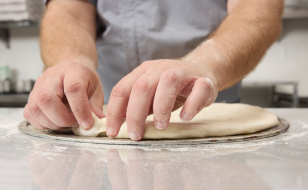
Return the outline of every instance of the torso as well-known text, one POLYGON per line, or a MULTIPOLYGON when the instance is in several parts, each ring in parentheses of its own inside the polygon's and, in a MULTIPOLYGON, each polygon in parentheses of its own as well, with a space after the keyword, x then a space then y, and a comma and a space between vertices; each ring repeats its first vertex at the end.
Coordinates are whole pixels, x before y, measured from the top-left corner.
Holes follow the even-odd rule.
MULTIPOLYGON (((101 79, 103 85, 106 104, 108 102, 112 88, 123 77, 129 73, 143 62, 147 60, 164 59, 170 59, 182 57, 197 47, 200 43, 206 39, 209 34, 215 30, 226 16, 227 0, 126 0, 97 0, 97 7, 98 14, 106 30, 98 37, 97 44, 99 59, 98 73, 101 79)), ((235 102, 240 99, 240 83, 233 87, 222 92, 221 91, 216 101, 235 102)))

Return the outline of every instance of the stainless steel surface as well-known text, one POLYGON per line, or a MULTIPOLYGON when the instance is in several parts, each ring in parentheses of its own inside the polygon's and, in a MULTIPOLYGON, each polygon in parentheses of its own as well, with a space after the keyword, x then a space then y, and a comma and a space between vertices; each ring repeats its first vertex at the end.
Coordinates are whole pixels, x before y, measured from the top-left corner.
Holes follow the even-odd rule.
POLYGON ((196 145, 200 144, 223 143, 228 143, 233 142, 254 140, 269 137, 278 135, 288 130, 289 126, 289 122, 282 118, 279 118, 280 123, 279 124, 268 129, 251 134, 236 135, 232 136, 218 137, 192 138, 188 139, 169 139, 153 140, 149 140, 133 141, 129 139, 111 139, 107 137, 85 137, 77 136, 73 134, 60 134, 55 132, 51 130, 38 130, 34 128, 26 121, 21 122, 18 127, 21 132, 25 134, 37 137, 54 140, 58 140, 74 142, 87 143, 103 144, 118 145, 128 145, 151 146, 157 146, 180 145, 196 145))
POLYGON ((111 145, 66 142, 33 137, 23 134, 18 129, 17 125, 25 119, 22 117, 23 109, 7 109, 1 108, 0 116, 0 189, 20 189, 24 190, 33 189, 132 189, 220 189, 246 189, 304 190, 308 189, 308 109, 268 109, 277 116, 284 118, 290 122, 290 128, 287 132, 277 136, 256 140, 239 142, 195 145, 182 145, 166 147, 111 145))

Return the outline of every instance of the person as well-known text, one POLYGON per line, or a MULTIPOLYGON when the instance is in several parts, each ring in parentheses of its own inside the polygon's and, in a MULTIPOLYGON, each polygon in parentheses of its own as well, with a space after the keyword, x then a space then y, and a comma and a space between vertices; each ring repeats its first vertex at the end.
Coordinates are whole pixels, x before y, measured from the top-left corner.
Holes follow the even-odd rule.
POLYGON ((61 128, 70 127, 77 123, 84 129, 90 129, 93 124, 92 112, 100 118, 106 117, 102 111, 104 102, 108 104, 108 108, 106 128, 108 137, 116 137, 124 118, 127 122, 129 135, 132 140, 140 140, 143 136, 145 119, 150 114, 154 114, 154 123, 156 128, 162 130, 168 126, 171 111, 182 107, 180 116, 183 121, 190 121, 200 110, 216 101, 222 101, 231 103, 240 101, 240 82, 243 77, 252 71, 270 46, 279 36, 281 32, 281 18, 283 7, 283 0, 260 0, 256 1, 244 0, 145 0, 49 0, 41 25, 41 55, 47 70, 37 80, 24 111, 24 116, 31 124, 40 129, 50 128, 55 130, 61 128))

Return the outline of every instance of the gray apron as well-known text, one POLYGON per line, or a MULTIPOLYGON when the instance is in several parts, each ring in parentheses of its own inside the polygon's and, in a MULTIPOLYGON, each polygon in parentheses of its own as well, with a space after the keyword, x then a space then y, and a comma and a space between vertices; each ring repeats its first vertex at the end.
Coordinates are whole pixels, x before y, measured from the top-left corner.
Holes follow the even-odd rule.
MULTIPOLYGON (((129 73, 143 62, 148 60, 178 58, 182 57, 197 47, 200 43, 206 39, 209 34, 215 30, 226 16, 227 0, 87 0, 96 5, 100 23, 105 29, 97 36, 97 47, 99 62, 97 71, 103 84, 105 103, 108 103, 111 91, 120 79, 129 73)), ((240 99, 240 82, 238 84, 226 90, 219 93, 216 102, 238 102, 240 99)))

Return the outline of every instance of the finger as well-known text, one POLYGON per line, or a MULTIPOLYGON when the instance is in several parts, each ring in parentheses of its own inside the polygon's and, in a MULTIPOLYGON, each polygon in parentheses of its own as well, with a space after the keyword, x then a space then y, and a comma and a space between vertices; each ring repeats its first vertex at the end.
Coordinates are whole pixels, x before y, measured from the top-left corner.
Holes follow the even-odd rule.
POLYGON ((51 122, 60 127, 70 127, 76 123, 76 120, 73 114, 69 112, 68 108, 64 104, 62 101, 63 94, 62 77, 60 76, 54 78, 49 76, 51 75, 49 71, 46 71, 44 74, 48 77, 40 77, 29 98, 29 105, 32 105, 34 102, 39 107, 44 114, 51 122))
MULTIPOLYGON (((71 178, 72 172, 75 168, 78 160, 80 156, 79 150, 77 149, 71 149, 69 148, 59 154, 58 149, 62 147, 59 144, 56 146, 52 144, 51 143, 49 148, 43 150, 41 154, 49 158, 47 159, 52 160, 52 161, 46 169, 42 176, 40 183, 41 190, 42 189, 54 189, 56 190, 67 189, 68 186, 71 178)), ((66 147, 68 146, 63 146, 66 147)))
POLYGON ((38 129, 43 130, 47 129, 39 123, 35 118, 37 116, 35 116, 38 111, 40 111, 38 106, 32 106, 31 109, 28 103, 25 107, 25 109, 23 115, 26 120, 33 126, 38 129))
POLYGON ((107 119, 106 123, 107 135, 110 137, 115 137, 118 133, 123 121, 126 112, 130 94, 132 87, 135 82, 143 73, 139 72, 141 71, 137 71, 131 73, 119 81, 117 85, 112 90, 108 106, 107 119))
POLYGON ((172 174, 170 170, 169 165, 163 162, 159 162, 155 164, 154 173, 154 183, 153 181, 154 186, 153 190, 165 190, 176 189, 175 186, 179 186, 172 183, 174 178, 176 174, 172 174))
POLYGON ((182 71, 178 69, 172 69, 163 73, 161 77, 160 78, 157 88, 154 99, 154 105, 153 109, 154 113, 154 124, 157 129, 166 129, 169 124, 169 123, 171 112, 174 106, 177 95, 184 87, 186 82, 187 85, 189 81, 189 79, 186 74, 182 71))
POLYGON ((102 118, 106 117, 104 113, 103 112, 104 98, 103 89, 100 81, 98 81, 99 84, 97 86, 95 92, 91 95, 89 97, 89 101, 90 107, 93 112, 97 117, 101 119, 102 118))
POLYGON ((33 117, 40 108, 37 105, 33 99, 35 99, 35 95, 38 87, 37 87, 39 82, 40 84, 40 78, 42 77, 39 77, 36 83, 36 84, 33 89, 30 93, 29 95, 28 102, 25 106, 23 115, 24 117, 30 124, 36 128, 41 130, 45 130, 46 128, 44 127, 36 121, 37 120, 33 117))
MULTIPOLYGON (((57 130, 61 128, 60 127, 56 125, 47 118, 42 111, 38 108, 32 116, 32 120, 33 120, 41 125, 44 129, 48 128, 53 130, 57 130)), ((26 106, 26 109, 28 109, 28 106, 26 106)))
POLYGON ((107 161, 108 173, 111 185, 112 185, 112 189, 117 190, 128 189, 127 173, 125 169, 125 164, 123 163, 117 150, 113 149, 109 149, 107 153, 107 161))
POLYGON ((94 185, 92 182, 91 184, 92 180, 93 169, 95 162, 95 157, 90 151, 87 151, 83 152, 76 164, 76 166, 69 185, 67 189, 94 189, 92 185, 94 185))
POLYGON ((195 81, 195 83, 193 89, 191 93, 188 97, 186 101, 180 114, 180 118, 184 121, 189 121, 195 117, 204 107, 208 106, 214 102, 217 96, 219 90, 215 90, 214 85, 211 79, 207 78, 200 78, 195 81))
POLYGON ((87 92, 88 88, 88 82, 90 81, 89 77, 85 74, 80 72, 77 76, 77 73, 67 73, 67 74, 64 79, 64 91, 73 113, 79 124, 83 129, 87 130, 91 128, 93 124, 93 120, 91 110, 89 103, 87 92))
POLYGON ((144 151, 139 149, 135 149, 129 152, 127 170, 127 177, 128 179, 129 189, 140 190, 149 189, 153 189, 153 177, 154 179, 153 172, 153 165, 150 161, 145 158, 144 151))
POLYGON ((70 127, 76 123, 76 120, 73 114, 69 112, 68 108, 64 105, 61 99, 56 95, 51 92, 44 93, 42 90, 43 93, 38 97, 37 104, 44 114, 51 122, 60 127, 70 127))
POLYGON ((93 176, 91 180, 92 185, 93 189, 100 189, 101 186, 104 181, 104 176, 106 168, 106 163, 102 160, 98 162, 97 162, 92 169, 92 176, 93 176))
MULTIPOLYGON (((39 148, 36 148, 29 153, 26 158, 26 162, 29 167, 32 179, 37 184, 39 184, 42 177, 46 169, 52 161, 45 156, 42 156, 41 147, 37 147, 39 148)), ((45 148, 44 146, 43 148, 45 148)))
POLYGON ((36 113, 35 117, 36 121, 42 125, 43 127, 54 130, 59 130, 60 128, 60 127, 56 125, 47 118, 41 110, 38 110, 36 113))
POLYGON ((134 83, 129 100, 127 111, 126 119, 127 123, 127 128, 129 136, 132 140, 139 140, 143 137, 145 121, 149 113, 150 108, 160 76, 158 72, 151 71, 144 74, 134 83))

